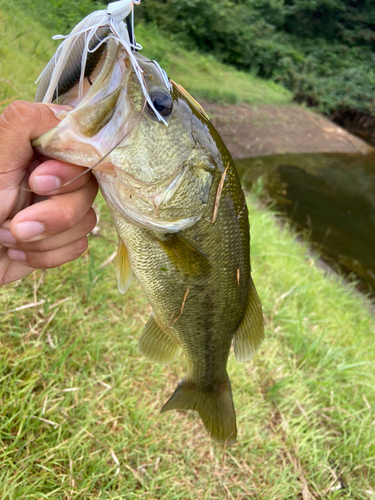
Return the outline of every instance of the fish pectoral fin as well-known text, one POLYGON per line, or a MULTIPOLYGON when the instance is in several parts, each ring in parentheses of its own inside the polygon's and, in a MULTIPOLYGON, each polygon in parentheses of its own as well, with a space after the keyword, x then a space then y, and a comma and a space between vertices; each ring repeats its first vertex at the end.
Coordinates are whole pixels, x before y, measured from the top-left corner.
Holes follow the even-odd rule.
POLYGON ((236 418, 233 402, 230 382, 228 376, 226 380, 222 383, 213 391, 202 391, 192 382, 186 379, 182 380, 173 394, 161 410, 161 413, 174 409, 191 410, 197 410, 206 429, 214 440, 222 444, 235 444, 237 435, 236 418))
POLYGON ((131 283, 132 279, 132 270, 127 249, 125 245, 119 237, 118 245, 117 258, 117 264, 116 271, 118 287, 119 291, 124 294, 128 289, 131 283))
POLYGON ((189 276, 195 277, 209 274, 211 270, 211 265, 205 254, 198 249, 183 236, 177 233, 170 233, 163 239, 158 239, 159 243, 176 269, 189 276))
POLYGON ((143 331, 139 341, 139 352, 152 361, 164 364, 167 364, 171 362, 175 359, 179 346, 179 344, 171 338, 168 334, 163 331, 156 321, 154 316, 152 313, 143 331))
POLYGON ((264 329, 262 309, 253 281, 250 276, 250 284, 247 304, 244 317, 233 337, 233 345, 235 354, 237 361, 242 362, 251 360, 256 351, 259 347, 264 337, 264 329))

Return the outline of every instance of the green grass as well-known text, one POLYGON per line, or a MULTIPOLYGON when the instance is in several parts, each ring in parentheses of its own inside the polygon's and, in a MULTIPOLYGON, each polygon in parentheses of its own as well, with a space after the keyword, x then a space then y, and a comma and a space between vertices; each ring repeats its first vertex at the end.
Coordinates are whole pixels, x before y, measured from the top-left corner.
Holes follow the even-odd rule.
MULTIPOLYGON (((137 30, 137 39, 144 47, 144 55, 158 61, 167 72, 171 78, 182 85, 197 98, 223 103, 278 104, 288 104, 291 100, 291 94, 281 86, 271 82, 264 81, 249 74, 241 72, 219 63, 212 57, 186 51, 172 40, 168 40, 159 33, 155 27, 138 25, 137 30)), ((11 1, 12 8, 7 7, 5 0, 0 0, 0 112, 15 98, 33 100, 36 90, 35 81, 55 51, 59 43, 50 39, 56 33, 56 29, 46 28, 35 20, 30 14, 26 15, 18 4, 11 1)))
POLYGON ((19 10, 12 10, 7 7, 4 0, 0 0, 0 112, 14 99, 33 100, 36 90, 35 81, 54 52, 56 43, 50 39, 54 33, 50 30, 46 29, 32 19, 23 15, 19 10))
POLYGON ((50 498, 57 499, 220 499, 375 498, 375 461, 374 320, 366 301, 336 277, 327 278, 291 233, 277 226, 273 213, 257 206, 254 197, 249 202, 252 231, 252 263, 255 281, 263 304, 266 323, 266 339, 252 363, 238 364, 231 354, 228 368, 233 390, 239 429, 239 444, 225 450, 211 443, 197 415, 183 412, 160 415, 159 410, 184 374, 183 359, 166 367, 150 363, 137 353, 137 340, 151 310, 138 284, 134 282, 125 297, 117 291, 113 264, 100 268, 116 248, 114 230, 106 207, 99 197, 100 237, 91 236, 89 251, 77 261, 58 269, 38 272, 21 282, 4 287, 1 291, 0 376, 1 413, 0 418, 0 496, 1 500, 50 498), (15 308, 41 301, 40 305, 14 312, 15 308))

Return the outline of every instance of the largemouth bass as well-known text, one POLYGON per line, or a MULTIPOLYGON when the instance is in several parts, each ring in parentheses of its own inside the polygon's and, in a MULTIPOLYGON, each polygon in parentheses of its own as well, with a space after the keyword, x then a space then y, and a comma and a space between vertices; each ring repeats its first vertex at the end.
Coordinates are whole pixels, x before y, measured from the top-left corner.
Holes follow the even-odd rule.
POLYGON ((77 85, 59 94, 57 102, 76 106, 59 125, 34 142, 38 151, 50 157, 92 168, 111 212, 119 237, 118 262, 118 283, 121 291, 125 292, 134 273, 140 282, 153 310, 139 341, 139 352, 155 362, 168 363, 175 359, 180 348, 186 356, 187 374, 163 407, 162 412, 174 409, 196 410, 213 439, 221 443, 234 443, 237 435, 236 420, 230 384, 226 368, 232 342, 237 361, 250 360, 263 339, 263 322, 261 306, 251 277, 249 225, 245 197, 231 156, 202 108, 182 87, 169 80, 157 64, 135 52, 153 107, 145 100, 140 83, 127 54, 115 41, 110 40, 101 61, 85 83, 83 99, 79 100, 77 85), (155 109, 163 118, 163 122, 155 115, 155 109))

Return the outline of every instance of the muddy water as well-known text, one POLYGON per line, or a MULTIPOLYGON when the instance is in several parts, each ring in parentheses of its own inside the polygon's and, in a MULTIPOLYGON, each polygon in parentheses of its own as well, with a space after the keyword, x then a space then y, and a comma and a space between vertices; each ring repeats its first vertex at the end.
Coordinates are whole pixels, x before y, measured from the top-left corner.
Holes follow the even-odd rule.
POLYGON ((361 279, 360 288, 375 292, 375 154, 366 155, 356 154, 290 154, 258 157, 240 160, 236 163, 245 187, 250 187, 255 180, 262 176, 265 197, 276 205, 276 209, 288 217, 298 229, 306 230, 312 244, 332 267, 338 266, 347 274, 361 279))

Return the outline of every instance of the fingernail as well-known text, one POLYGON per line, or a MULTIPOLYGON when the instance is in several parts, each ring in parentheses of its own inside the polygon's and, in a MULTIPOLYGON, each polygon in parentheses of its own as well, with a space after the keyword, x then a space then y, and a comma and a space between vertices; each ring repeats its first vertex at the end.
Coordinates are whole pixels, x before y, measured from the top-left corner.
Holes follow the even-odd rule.
POLYGON ((6 229, 0 228, 0 244, 15 244, 16 242, 16 240, 12 235, 10 231, 6 229))
POLYGON ((23 251, 16 249, 9 249, 8 251, 8 255, 10 259, 20 261, 25 261, 26 259, 26 255, 23 251))
POLYGON ((61 105, 51 104, 53 105, 48 105, 49 108, 59 120, 63 120, 74 107, 73 106, 65 105, 61 105))
POLYGON ((39 222, 33 221, 28 221, 24 222, 21 222, 16 225, 16 230, 17 238, 22 241, 32 241, 42 234, 45 230, 44 225, 39 222))
POLYGON ((39 193, 43 192, 52 191, 59 188, 62 184, 61 180, 57 177, 50 175, 39 175, 35 177, 34 182, 34 190, 38 192, 39 193))

